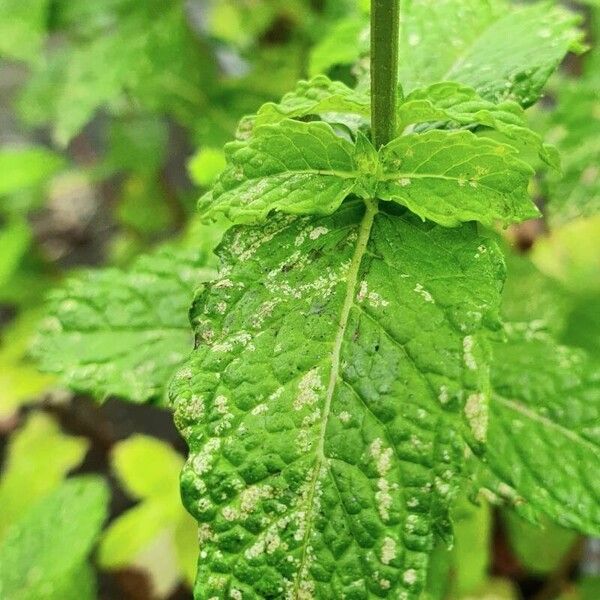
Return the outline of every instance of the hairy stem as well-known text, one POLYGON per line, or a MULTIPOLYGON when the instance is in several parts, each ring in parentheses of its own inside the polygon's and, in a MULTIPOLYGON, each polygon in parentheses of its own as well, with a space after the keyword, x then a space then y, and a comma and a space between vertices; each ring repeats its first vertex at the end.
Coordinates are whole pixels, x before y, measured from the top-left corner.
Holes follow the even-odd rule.
POLYGON ((377 149, 392 140, 396 133, 396 108, 398 88, 398 52, 400 8, 400 0, 371 0, 371 92, 372 114, 372 141, 377 149))

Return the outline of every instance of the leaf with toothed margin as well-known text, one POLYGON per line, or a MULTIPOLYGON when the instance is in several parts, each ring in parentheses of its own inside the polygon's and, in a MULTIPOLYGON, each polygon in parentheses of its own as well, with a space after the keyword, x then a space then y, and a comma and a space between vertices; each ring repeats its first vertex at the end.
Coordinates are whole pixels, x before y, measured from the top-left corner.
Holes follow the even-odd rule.
POLYGON ((457 487, 467 445, 478 451, 486 435, 488 380, 487 330, 496 327, 504 268, 495 242, 480 236, 474 223, 450 229, 423 222, 385 202, 378 213, 373 204, 350 201, 329 217, 276 216, 259 226, 231 229, 218 251, 222 261, 220 276, 197 298, 191 313, 197 348, 173 380, 170 391, 176 422, 191 450, 182 475, 182 498, 200 524, 201 551, 195 597, 199 600, 234 597, 249 598, 419 598, 435 533, 449 535, 448 508, 457 487))
MULTIPOLYGON (((270 102, 263 105, 255 116, 250 118, 254 127, 277 123, 287 118, 296 119, 333 113, 338 114, 345 113, 367 118, 370 114, 370 99, 368 93, 355 90, 338 81, 333 81, 322 74, 308 81, 300 81, 293 92, 286 94, 279 103, 270 102)), ((248 123, 245 121, 244 131, 247 135, 248 123)))
POLYGON ((508 143, 524 149, 530 148, 539 155, 544 162, 556 169, 561 166, 557 151, 553 146, 544 143, 541 137, 527 126, 524 110, 517 102, 506 100, 497 104, 482 98, 474 89, 457 83, 443 82, 412 91, 398 107, 398 128, 399 132, 422 131, 433 128, 488 128, 503 134, 508 143))
POLYGON ((50 294, 47 317, 42 323, 32 351, 42 370, 60 375, 64 383, 72 389, 90 393, 102 400, 113 395, 135 402, 143 402, 151 398, 161 398, 171 376, 190 351, 192 344, 187 311, 195 289, 214 274, 213 269, 206 267, 206 257, 201 251, 180 249, 166 246, 151 254, 139 257, 128 270, 108 269, 84 272, 50 294))
POLYGON ((446 226, 454 226, 466 221, 476 220, 485 224, 518 222, 539 214, 528 195, 528 185, 533 169, 517 157, 517 151, 511 146, 479 137, 468 131, 427 131, 421 134, 409 134, 395 139, 377 153, 365 136, 359 134, 354 144, 336 135, 328 123, 306 123, 287 120, 278 124, 259 127, 248 142, 236 142, 226 146, 228 165, 212 192, 200 199, 200 209, 208 216, 223 213, 235 222, 249 223, 264 220, 272 210, 293 214, 325 215, 333 213, 351 192, 366 199, 375 198, 393 201, 407 207, 421 217, 446 226))
POLYGON ((399 79, 406 92, 441 81, 453 81, 473 87, 483 97, 496 103, 510 98, 528 107, 537 100, 548 78, 570 50, 581 51, 583 33, 576 28, 581 17, 551 2, 545 1, 512 9, 505 0, 405 0, 402 4, 401 15, 400 54, 403 58, 400 64, 399 79), (511 40, 510 48, 507 52, 507 40, 511 40))
POLYGON ((283 212, 295 214, 328 214, 334 211, 354 188, 359 174, 355 162, 353 144, 337 136, 329 125, 321 122, 305 123, 290 120, 286 120, 276 125, 267 125, 256 128, 252 137, 246 142, 233 142, 225 146, 225 150, 228 166, 217 182, 212 191, 200 199, 199 207, 207 216, 222 213, 236 222, 251 222, 264 219, 270 211, 276 209, 283 212))
POLYGON ((600 458, 600 367, 579 350, 562 346, 546 333, 537 329, 536 323, 512 323, 507 325, 508 341, 494 344, 494 367, 492 373, 493 394, 491 404, 486 463, 489 470, 486 484, 493 492, 516 500, 515 509, 530 520, 544 514, 563 526, 596 536, 600 534, 600 481, 597 475, 600 458))
POLYGON ((517 158, 515 150, 509 146, 475 136, 472 132, 463 131, 449 132, 433 130, 420 134, 409 134, 395 139, 380 151, 383 172, 376 193, 377 197, 402 204, 424 219, 428 219, 445 226, 455 226, 467 221, 474 220, 491 226, 496 220, 506 223, 517 222, 539 216, 539 212, 529 197, 527 189, 533 171, 529 165, 517 158))

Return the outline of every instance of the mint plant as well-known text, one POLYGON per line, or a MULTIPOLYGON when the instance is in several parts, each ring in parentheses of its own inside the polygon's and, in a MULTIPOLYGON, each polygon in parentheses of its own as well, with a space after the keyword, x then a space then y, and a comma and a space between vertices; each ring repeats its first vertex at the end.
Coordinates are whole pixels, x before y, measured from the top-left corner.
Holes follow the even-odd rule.
MULTIPOLYGON (((586 391, 586 375, 572 389, 571 370, 580 358, 552 345, 531 324, 504 326, 504 339, 498 315, 505 267, 495 240, 472 223, 519 222, 538 214, 526 191, 532 171, 521 148, 537 138, 524 127, 516 100, 527 106, 558 61, 542 49, 530 71, 517 74, 491 68, 500 57, 494 45, 474 54, 481 65, 466 60, 448 71, 476 87, 463 92, 481 108, 440 107, 436 95, 424 90, 397 100, 399 3, 373 1, 371 13, 371 102, 339 84, 306 83, 279 105, 265 107, 243 129, 248 138, 225 147, 229 166, 201 205, 210 213, 222 212, 242 225, 229 232, 220 246, 221 272, 196 300, 191 313, 198 343, 170 388, 177 422, 191 449, 182 478, 183 501, 200 523, 201 546, 196 598, 317 598, 418 597, 423 589, 434 538, 451 536, 448 512, 464 478, 516 503, 522 498, 531 512, 543 511, 571 526, 598 531, 597 493, 583 475, 571 497, 573 481, 555 461, 557 431, 573 449, 566 468, 598 460, 598 441, 589 427, 598 414, 598 396, 593 390, 590 415, 564 413, 567 391, 573 403, 586 391), (530 366, 524 356, 541 360, 550 350, 560 358, 551 370, 557 381, 540 408, 538 382, 518 385, 530 366), (490 340, 501 348, 499 370, 492 361, 490 340), (528 432, 539 440, 531 450, 522 448, 528 432), (506 106, 486 105, 486 99, 510 103, 506 106)), ((407 4, 404 21, 424 28, 420 5, 407 4)), ((495 41, 507 23, 522 26, 521 13, 509 14, 488 36, 495 41)), ((521 56, 510 57, 501 64, 520 64, 521 56)), ((490 19, 473 5, 474 18, 490 19)), ((534 32, 536 41, 548 35, 540 29, 534 32)), ((559 20, 558 38, 567 20, 559 20)), ((578 38, 574 32, 565 47, 578 38)))
MULTIPOLYGON (((56 296, 36 350, 47 369, 57 372, 73 387, 105 396, 115 392, 138 402, 159 395, 177 368, 169 387, 175 422, 191 449, 180 480, 184 505, 199 523, 200 551, 194 597, 243 599, 420 598, 426 588, 429 566, 440 543, 451 545, 456 502, 470 496, 508 505, 531 522, 547 519, 587 534, 600 534, 600 490, 595 473, 600 456, 598 364, 582 350, 561 345, 557 317, 560 296, 528 262, 521 266, 550 299, 550 305, 527 298, 527 311, 515 280, 502 297, 507 268, 494 226, 519 223, 541 215, 529 192, 536 166, 558 170, 558 153, 528 126, 524 110, 537 101, 548 78, 569 50, 583 49, 576 16, 548 1, 515 8, 501 0, 449 0, 442 2, 372 0, 370 15, 370 66, 361 65, 354 88, 320 74, 240 122, 237 140, 225 146, 226 167, 199 205, 204 218, 224 217, 233 223, 217 249, 219 273, 205 270, 210 261, 199 254, 186 263, 177 253, 144 258, 126 274, 115 271, 78 281, 56 296), (190 312, 195 344, 187 360, 184 307, 199 284, 190 312)), ((335 57, 362 58, 359 42, 353 52, 340 51, 335 57)), ((357 15, 345 33, 361 33, 357 15)))

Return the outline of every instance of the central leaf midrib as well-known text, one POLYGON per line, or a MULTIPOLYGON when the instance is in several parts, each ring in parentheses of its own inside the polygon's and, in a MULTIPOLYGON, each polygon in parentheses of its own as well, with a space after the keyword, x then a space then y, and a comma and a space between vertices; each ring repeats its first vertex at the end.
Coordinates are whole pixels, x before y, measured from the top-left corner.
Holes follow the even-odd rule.
POLYGON ((331 353, 331 367, 324 403, 322 424, 316 450, 316 459, 313 476, 310 485, 306 507, 307 521, 302 542, 302 552, 296 575, 294 586, 293 598, 298 598, 299 587, 303 577, 307 555, 307 551, 314 521, 313 507, 317 485, 323 463, 326 458, 324 450, 325 446, 326 434, 333 396, 339 376, 341 351, 350 315, 354 302, 360 268, 367 249, 375 216, 378 212, 378 201, 374 199, 365 201, 366 209, 360 224, 358 236, 353 256, 348 271, 346 283, 346 291, 331 353))

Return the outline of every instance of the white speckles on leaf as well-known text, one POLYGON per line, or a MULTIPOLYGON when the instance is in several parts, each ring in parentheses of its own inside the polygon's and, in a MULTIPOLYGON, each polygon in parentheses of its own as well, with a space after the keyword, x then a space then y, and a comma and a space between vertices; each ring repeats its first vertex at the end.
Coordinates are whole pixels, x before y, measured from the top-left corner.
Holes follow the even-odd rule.
POLYGON ((192 465, 195 473, 200 476, 209 471, 212 467, 213 461, 215 460, 217 451, 221 448, 221 440, 215 437, 208 440, 202 449, 193 459, 192 465))
POLYGON ((391 448, 383 448, 382 439, 378 438, 371 443, 370 450, 371 457, 375 460, 377 472, 379 476, 377 483, 378 490, 375 495, 377 503, 377 507, 382 520, 386 521, 389 520, 389 512, 392 504, 391 487, 389 482, 386 477, 391 468, 393 453, 391 448))
POLYGON ((442 385, 439 389, 438 399, 440 403, 440 404, 445 405, 448 403, 449 399, 448 388, 446 385, 442 385))
POLYGON ((413 291, 419 294, 425 301, 429 303, 433 303, 435 302, 431 293, 424 288, 421 283, 417 283, 413 291))
POLYGON ((403 576, 403 580, 406 584, 410 586, 415 584, 417 581, 418 577, 417 572, 413 569, 409 569, 404 572, 403 576))
POLYGON ((235 285, 233 283, 230 279, 226 278, 224 278, 219 280, 212 283, 212 286, 216 289, 220 289, 231 288, 235 285))
POLYGON ((363 302, 365 302, 364 301, 368 294, 368 285, 367 281, 362 280, 360 284, 356 299, 359 304, 363 302))
POLYGON ((330 231, 327 227, 319 226, 320 227, 316 227, 309 232, 309 237, 311 240, 315 240, 319 238, 321 236, 326 234, 330 231))
POLYGON ((293 406, 296 411, 301 410, 307 406, 311 406, 318 402, 320 396, 325 390, 318 368, 312 369, 302 377, 298 385, 298 393, 294 401, 293 406))
POLYGON ((250 350, 252 346, 250 343, 252 339, 252 335, 247 332, 240 332, 230 337, 230 338, 218 343, 212 344, 212 351, 221 353, 231 352, 236 345, 240 345, 242 347, 249 347, 250 350))
POLYGON ((488 422, 488 406, 486 398, 482 393, 473 393, 468 396, 465 406, 465 414, 473 435, 477 441, 482 442, 486 441, 488 422))
POLYGON ((468 369, 473 370, 477 370, 477 363, 474 356, 473 352, 475 343, 473 336, 469 335, 464 337, 463 342, 463 354, 464 362, 468 369))
POLYGON ((384 565, 388 565, 395 559, 397 555, 396 542, 393 538, 389 537, 385 537, 381 549, 381 561, 384 565))
POLYGON ((356 300, 358 304, 362 304, 366 300, 368 300, 370 306, 374 308, 387 307, 390 302, 381 297, 381 295, 373 291, 369 291, 368 285, 367 281, 363 280, 359 285, 359 289, 356 296, 356 300))
POLYGON ((342 423, 346 424, 350 422, 352 418, 352 415, 347 411, 343 411, 339 414, 339 418, 342 423))

